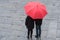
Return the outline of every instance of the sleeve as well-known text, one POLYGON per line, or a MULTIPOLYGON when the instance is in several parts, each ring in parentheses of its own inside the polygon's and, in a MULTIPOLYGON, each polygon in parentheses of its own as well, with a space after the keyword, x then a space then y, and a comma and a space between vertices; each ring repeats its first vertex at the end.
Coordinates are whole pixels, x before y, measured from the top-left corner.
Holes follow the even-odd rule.
POLYGON ((28 21, 27 17, 25 20, 25 25, 29 24, 28 23, 27 21, 28 21))

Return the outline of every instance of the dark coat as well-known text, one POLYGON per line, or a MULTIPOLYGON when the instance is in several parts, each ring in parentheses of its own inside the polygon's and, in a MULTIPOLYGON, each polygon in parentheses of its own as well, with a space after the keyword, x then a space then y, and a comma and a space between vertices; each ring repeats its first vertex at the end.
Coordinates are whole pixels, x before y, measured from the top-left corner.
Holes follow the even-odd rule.
POLYGON ((44 19, 35 19, 35 24, 37 25, 41 25, 42 24, 42 20, 44 19))
POLYGON ((34 21, 31 17, 27 16, 25 23, 25 24, 28 30, 29 29, 33 29, 34 27, 34 21))

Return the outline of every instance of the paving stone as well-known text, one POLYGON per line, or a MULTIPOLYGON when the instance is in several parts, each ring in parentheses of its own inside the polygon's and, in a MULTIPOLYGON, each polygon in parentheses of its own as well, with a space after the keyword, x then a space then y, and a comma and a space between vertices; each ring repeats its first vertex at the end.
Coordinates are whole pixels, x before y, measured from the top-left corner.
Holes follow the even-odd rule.
POLYGON ((57 38, 60 38, 60 30, 57 30, 56 35, 57 38))
POLYGON ((55 40, 56 37, 57 25, 56 21, 54 21, 49 24, 50 28, 49 26, 48 31, 47 38, 54 38, 55 40))
POLYGON ((44 18, 41 26, 41 30, 43 31, 47 31, 49 26, 49 21, 48 20, 44 20, 44 18), (47 22, 46 23, 46 21, 47 21, 47 22))
POLYGON ((58 23, 57 28, 57 30, 60 30, 60 23, 58 23))
POLYGON ((47 31, 42 31, 41 35, 41 39, 44 40, 42 39, 47 38, 47 31))
POLYGON ((60 38, 56 38, 56 40, 60 40, 60 38))
POLYGON ((56 40, 56 38, 47 38, 47 40, 56 40))

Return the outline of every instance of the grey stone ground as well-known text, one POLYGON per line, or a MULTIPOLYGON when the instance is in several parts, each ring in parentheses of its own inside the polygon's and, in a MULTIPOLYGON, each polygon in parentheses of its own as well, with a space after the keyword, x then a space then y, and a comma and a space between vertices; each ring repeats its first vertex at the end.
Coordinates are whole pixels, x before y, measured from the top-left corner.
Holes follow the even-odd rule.
MULTIPOLYGON (((27 40, 26 36, 27 34, 27 32, 26 34, 27 30, 24 24, 26 16, 24 10, 24 8, 23 8, 26 3, 30 1, 36 1, 34 0, 0 0, 0 40, 27 40)), ((60 0, 39 0, 46 5, 48 13, 48 15, 44 18, 43 23, 41 27, 42 28, 42 32, 41 39, 44 40, 60 40, 60 0)), ((35 36, 35 29, 34 27, 33 40, 36 40, 34 36, 35 36)))

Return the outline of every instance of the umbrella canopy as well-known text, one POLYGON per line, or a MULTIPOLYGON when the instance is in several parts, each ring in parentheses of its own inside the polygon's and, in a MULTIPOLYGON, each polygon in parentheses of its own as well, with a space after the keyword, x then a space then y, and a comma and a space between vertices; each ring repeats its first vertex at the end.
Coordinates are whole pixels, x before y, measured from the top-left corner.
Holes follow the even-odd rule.
POLYGON ((39 2, 28 2, 24 7, 26 14, 34 19, 42 19, 46 16, 47 12, 46 7, 45 5, 39 2))

